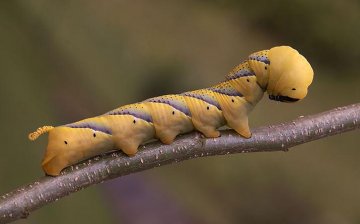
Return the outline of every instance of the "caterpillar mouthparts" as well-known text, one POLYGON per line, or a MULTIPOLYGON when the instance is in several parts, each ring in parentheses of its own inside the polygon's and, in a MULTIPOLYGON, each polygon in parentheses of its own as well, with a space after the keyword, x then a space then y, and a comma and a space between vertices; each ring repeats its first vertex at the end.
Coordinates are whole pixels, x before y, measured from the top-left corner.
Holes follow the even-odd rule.
POLYGON ((273 95, 269 95, 269 99, 272 100, 283 102, 295 102, 299 101, 299 99, 288 97, 290 96, 286 96, 276 95, 278 96, 273 95))

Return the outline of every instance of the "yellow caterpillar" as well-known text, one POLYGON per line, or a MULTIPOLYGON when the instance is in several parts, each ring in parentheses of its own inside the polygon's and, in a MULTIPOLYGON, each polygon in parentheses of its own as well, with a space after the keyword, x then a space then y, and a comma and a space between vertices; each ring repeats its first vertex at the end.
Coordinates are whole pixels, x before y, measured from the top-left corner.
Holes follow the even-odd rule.
POLYGON ((226 80, 212 87, 173 95, 166 95, 148 99, 142 102, 123 106, 102 115, 58 127, 46 126, 39 128, 28 136, 30 140, 35 140, 41 135, 48 132, 49 134, 47 149, 41 166, 47 175, 58 176, 62 169, 77 162, 114 149, 120 149, 128 155, 134 155, 137 151, 139 145, 155 137, 165 144, 171 144, 177 135, 197 130, 209 138, 215 138, 220 136, 219 127, 226 125, 233 129, 240 135, 246 138, 250 138, 251 134, 248 124, 248 114, 262 97, 265 91, 269 94, 270 99, 283 102, 295 102, 304 98, 313 79, 313 70, 307 60, 293 48, 286 46, 281 46, 251 54, 248 59, 236 67, 226 76, 226 80))

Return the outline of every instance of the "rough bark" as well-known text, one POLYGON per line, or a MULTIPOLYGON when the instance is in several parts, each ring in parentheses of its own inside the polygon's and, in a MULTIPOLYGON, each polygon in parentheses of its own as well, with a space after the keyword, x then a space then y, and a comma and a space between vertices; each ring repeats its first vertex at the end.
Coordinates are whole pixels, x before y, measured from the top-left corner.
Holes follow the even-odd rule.
POLYGON ((22 218, 26 218, 33 211, 49 203, 87 187, 113 178, 172 163, 199 157, 251 152, 278 151, 285 151, 294 146, 329 136, 360 128, 360 103, 325 111, 319 114, 302 117, 289 122, 266 127, 261 127, 253 130, 253 136, 249 139, 245 139, 239 136, 231 130, 221 131, 221 138, 211 139, 202 138, 197 132, 178 137, 176 141, 170 145, 164 145, 157 142, 151 143, 141 147, 140 151, 133 157, 128 157, 119 151, 114 152, 99 156, 70 167, 64 170, 60 176, 56 177, 42 177, 32 183, 21 187, 0 197, 0 223, 7 223, 22 218))

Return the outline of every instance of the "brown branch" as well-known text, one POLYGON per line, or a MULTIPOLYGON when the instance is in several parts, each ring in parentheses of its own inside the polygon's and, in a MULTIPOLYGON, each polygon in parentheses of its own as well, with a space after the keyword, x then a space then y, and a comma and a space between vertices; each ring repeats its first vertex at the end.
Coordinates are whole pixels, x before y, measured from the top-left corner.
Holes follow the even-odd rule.
POLYGON ((106 154, 86 161, 68 168, 63 171, 61 176, 55 177, 42 177, 30 184, 21 187, 11 192, 0 197, 0 223, 7 223, 21 218, 25 218, 33 211, 47 204, 86 187, 114 178, 171 163, 199 157, 248 152, 277 151, 286 151, 291 147, 325 137, 360 128, 360 103, 334 109, 329 111, 314 115, 299 118, 290 122, 267 127, 263 127, 253 130, 253 136, 249 139, 245 139, 230 130, 223 131, 221 138, 211 139, 202 138, 197 132, 178 137, 176 141, 170 145, 164 145, 157 142, 151 143, 145 146, 133 157, 128 157, 119 151, 106 154))

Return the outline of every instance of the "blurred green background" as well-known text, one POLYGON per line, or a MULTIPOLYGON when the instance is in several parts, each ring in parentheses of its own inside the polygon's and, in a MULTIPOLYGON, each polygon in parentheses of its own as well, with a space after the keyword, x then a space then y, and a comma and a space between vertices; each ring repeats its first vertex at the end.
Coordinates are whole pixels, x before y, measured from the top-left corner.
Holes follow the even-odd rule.
MULTIPOLYGON (((250 118, 252 127, 287 121, 302 115, 313 114, 336 107, 359 102, 360 98, 359 60, 360 56, 360 3, 355 0, 312 1, 308 0, 242 1, 229 0, 195 1, 166 0, 150 1, 141 0, 133 1, 67 1, 24 0, 22 1, 0 1, 0 94, 1 106, 0 195, 43 175, 40 165, 46 142, 44 137, 33 143, 27 141, 27 134, 42 125, 59 125, 104 113, 118 106, 166 93, 176 93, 209 86, 220 81, 229 70, 253 52, 279 45, 291 45, 302 53, 313 65, 315 77, 307 99, 295 104, 283 104, 263 99, 255 109, 250 118)), ((17 223, 170 223, 222 223, 360 223, 360 199, 359 130, 301 145, 287 153, 279 152, 235 155, 197 159, 167 166, 124 177, 86 189, 37 210, 28 219, 17 223)))

